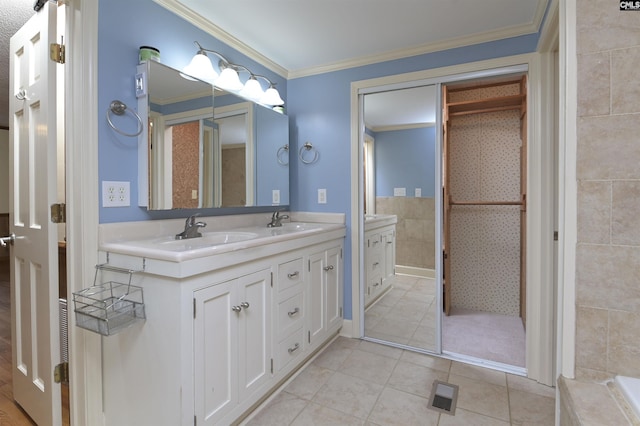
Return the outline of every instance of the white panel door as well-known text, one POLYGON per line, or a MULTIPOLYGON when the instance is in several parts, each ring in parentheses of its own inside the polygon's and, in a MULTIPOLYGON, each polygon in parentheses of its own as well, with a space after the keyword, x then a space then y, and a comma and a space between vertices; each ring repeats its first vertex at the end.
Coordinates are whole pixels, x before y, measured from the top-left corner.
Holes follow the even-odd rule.
POLYGON ((11 252, 13 380, 13 397, 38 425, 61 425, 61 387, 54 383, 53 370, 60 353, 58 304, 57 225, 50 223, 49 206, 56 201, 57 128, 56 123, 56 63, 48 59, 50 41, 55 41, 56 21, 56 4, 47 1, 44 8, 28 21, 10 40, 10 231, 17 236, 11 252))
POLYGON ((237 345, 233 343, 238 336, 238 325, 237 314, 232 309, 233 305, 233 294, 235 279, 226 282, 208 287, 194 292, 196 316, 194 320, 194 355, 195 413, 198 424, 213 425, 237 405, 237 380, 238 358, 237 345))
POLYGON ((249 396, 271 378, 271 326, 270 307, 271 301, 270 292, 271 270, 264 270, 246 276, 240 277, 236 285, 239 292, 239 298, 237 302, 243 310, 238 314, 239 322, 238 339, 239 373, 239 397, 241 401, 249 396))

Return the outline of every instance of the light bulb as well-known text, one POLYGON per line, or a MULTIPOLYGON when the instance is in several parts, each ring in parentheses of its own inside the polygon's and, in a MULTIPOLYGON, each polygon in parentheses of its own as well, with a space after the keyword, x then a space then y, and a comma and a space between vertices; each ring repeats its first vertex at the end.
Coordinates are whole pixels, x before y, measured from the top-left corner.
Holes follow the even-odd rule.
POLYGON ((231 67, 228 67, 223 69, 219 77, 215 80, 215 85, 223 89, 230 91, 240 91, 243 87, 242 83, 241 83, 237 72, 231 67))
POLYGON ((264 92, 260 84, 256 78, 252 76, 245 84, 243 89, 241 90, 240 95, 256 102, 260 100, 264 96, 264 92))
POLYGON ((271 85, 265 92, 264 96, 258 101, 263 104, 273 106, 280 105, 284 105, 284 100, 280 96, 278 91, 271 85))
POLYGON ((208 82, 213 82, 218 76, 206 54, 199 52, 194 56, 189 64, 183 70, 185 74, 189 75, 208 82))

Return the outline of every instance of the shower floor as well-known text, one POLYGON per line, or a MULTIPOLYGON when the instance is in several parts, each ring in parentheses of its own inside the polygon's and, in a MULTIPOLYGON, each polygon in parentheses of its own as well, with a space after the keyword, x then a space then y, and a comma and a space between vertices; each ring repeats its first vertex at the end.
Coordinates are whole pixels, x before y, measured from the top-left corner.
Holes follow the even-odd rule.
POLYGON ((447 316, 443 315, 442 330, 442 343, 443 351, 455 353, 519 367, 525 367, 525 329, 519 317, 473 311, 452 307, 451 314, 447 316))

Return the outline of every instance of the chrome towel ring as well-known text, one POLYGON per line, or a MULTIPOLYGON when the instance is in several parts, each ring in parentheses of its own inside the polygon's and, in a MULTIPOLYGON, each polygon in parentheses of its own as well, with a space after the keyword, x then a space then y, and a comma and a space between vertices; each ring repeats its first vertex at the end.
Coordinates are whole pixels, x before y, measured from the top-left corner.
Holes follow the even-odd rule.
POLYGON ((289 146, 290 145, 286 144, 285 145, 279 148, 277 152, 277 160, 279 164, 284 165, 288 165, 289 163, 289 159, 288 154, 289 150, 289 146), (286 157, 283 157, 283 153, 284 155, 286 152, 286 157), (282 160, 286 158, 286 162, 282 160))
MULTIPOLYGON (((310 164, 315 163, 318 159, 319 154, 317 150, 313 146, 310 142, 307 142, 300 148, 299 153, 299 157, 301 161, 305 164, 310 164), (313 149, 313 156, 310 160, 305 159, 304 152, 304 150, 308 151, 312 151, 313 149)), ((307 158, 309 157, 308 155, 307 158)))
POLYGON ((113 100, 110 105, 109 109, 107 111, 107 121, 111 128, 120 134, 124 136, 133 137, 137 136, 141 134, 143 130, 143 125, 141 117, 133 110, 127 108, 126 104, 118 100, 113 100), (138 129, 136 133, 127 133, 117 128, 114 124, 111 119, 111 113, 120 116, 124 115, 126 111, 130 111, 133 116, 137 119, 138 125, 138 129))

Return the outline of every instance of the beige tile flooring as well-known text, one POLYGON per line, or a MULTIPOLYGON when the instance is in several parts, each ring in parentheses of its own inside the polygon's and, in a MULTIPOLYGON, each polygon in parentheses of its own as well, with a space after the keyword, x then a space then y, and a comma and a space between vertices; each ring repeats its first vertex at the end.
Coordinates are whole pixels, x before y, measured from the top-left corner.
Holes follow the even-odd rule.
POLYGON ((555 389, 541 385, 522 377, 366 341, 339 337, 310 363, 273 398, 244 422, 247 426, 290 425, 365 425, 369 426, 402 425, 554 425, 555 401, 555 389), (459 386, 457 407, 454 416, 427 408, 433 380, 448 382, 459 386))

